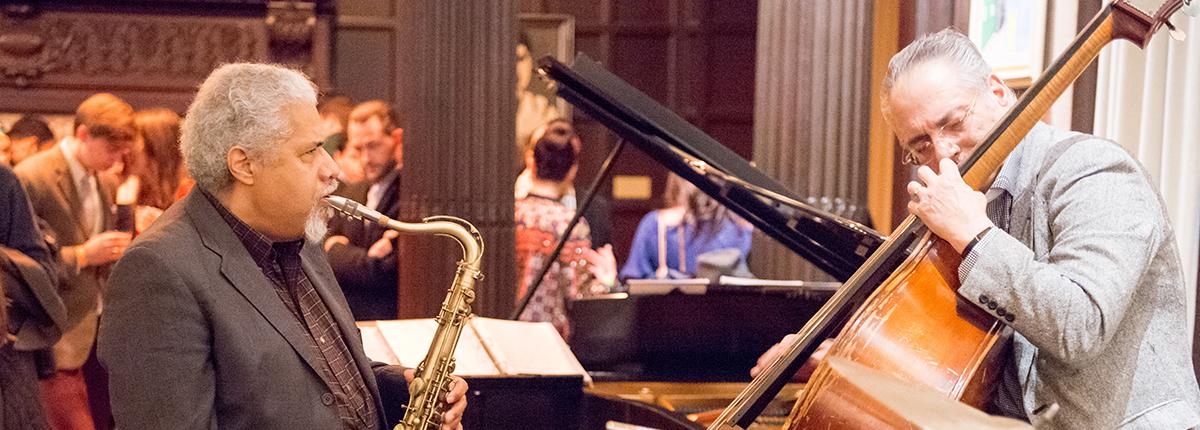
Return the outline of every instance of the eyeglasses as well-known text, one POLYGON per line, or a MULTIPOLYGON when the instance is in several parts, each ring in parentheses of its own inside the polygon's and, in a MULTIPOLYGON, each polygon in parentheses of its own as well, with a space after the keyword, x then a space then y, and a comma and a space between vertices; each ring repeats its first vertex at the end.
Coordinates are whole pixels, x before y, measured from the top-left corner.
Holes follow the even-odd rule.
POLYGON ((922 139, 918 141, 912 146, 901 144, 901 148, 905 153, 902 160, 903 164, 913 165, 915 166, 920 165, 920 154, 932 147, 934 140, 934 136, 941 138, 948 135, 952 136, 962 132, 964 123, 972 113, 978 99, 978 95, 976 95, 962 116, 955 120, 947 123, 938 128, 934 133, 929 133, 922 139))

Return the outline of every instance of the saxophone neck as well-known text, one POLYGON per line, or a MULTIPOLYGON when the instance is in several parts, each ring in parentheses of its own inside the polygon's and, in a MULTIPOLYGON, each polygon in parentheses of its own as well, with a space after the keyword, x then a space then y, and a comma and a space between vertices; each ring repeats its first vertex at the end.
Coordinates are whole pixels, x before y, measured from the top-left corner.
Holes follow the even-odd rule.
POLYGON ((443 216, 433 216, 423 219, 423 223, 440 225, 438 234, 451 237, 459 243, 463 250, 463 262, 473 269, 478 270, 482 254, 484 250, 484 244, 481 233, 469 222, 457 217, 441 215, 443 216))

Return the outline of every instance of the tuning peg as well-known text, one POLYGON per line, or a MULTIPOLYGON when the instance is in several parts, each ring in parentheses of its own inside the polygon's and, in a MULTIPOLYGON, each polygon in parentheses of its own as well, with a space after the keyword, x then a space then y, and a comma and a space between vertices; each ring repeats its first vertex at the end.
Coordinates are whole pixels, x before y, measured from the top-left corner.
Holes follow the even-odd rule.
POLYGON ((1169 21, 1164 21, 1165 25, 1168 27, 1170 36, 1174 40, 1182 42, 1186 39, 1186 35, 1183 31, 1179 30, 1169 21))

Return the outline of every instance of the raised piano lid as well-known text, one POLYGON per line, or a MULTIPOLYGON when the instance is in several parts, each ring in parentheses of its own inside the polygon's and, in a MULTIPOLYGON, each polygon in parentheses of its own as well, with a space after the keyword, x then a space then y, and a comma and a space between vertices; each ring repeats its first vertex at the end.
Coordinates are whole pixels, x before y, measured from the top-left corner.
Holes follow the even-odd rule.
POLYGON ((673 112, 611 73, 583 54, 579 54, 570 68, 549 56, 540 60, 538 70, 541 75, 555 81, 558 95, 579 108, 629 142, 751 223, 757 228, 839 280, 846 280, 884 240, 883 236, 863 225, 804 204, 789 206, 765 199, 740 186, 714 180, 693 170, 676 151, 680 151, 717 169, 754 185, 797 200, 785 187, 755 168, 747 161, 673 112))

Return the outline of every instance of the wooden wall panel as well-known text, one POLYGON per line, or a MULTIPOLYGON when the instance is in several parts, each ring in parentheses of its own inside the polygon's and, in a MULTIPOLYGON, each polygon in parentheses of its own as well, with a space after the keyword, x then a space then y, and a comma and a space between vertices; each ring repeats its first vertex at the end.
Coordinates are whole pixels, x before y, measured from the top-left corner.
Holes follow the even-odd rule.
POLYGON ((634 23, 660 23, 665 24, 670 22, 675 11, 671 9, 671 1, 667 0, 614 0, 614 18, 616 22, 625 24, 634 23))
MULTIPOLYGON (((784 0, 765 0, 760 4, 754 146, 754 160, 766 174, 774 177, 800 197, 810 199, 822 209, 862 221, 866 202, 867 146, 870 40, 872 9, 868 2, 818 1, 797 3, 784 0)), ((751 267, 757 276, 772 278, 823 280, 828 278, 792 252, 759 234, 753 248, 751 267)))
POLYGON ((395 81, 395 64, 394 53, 397 49, 394 43, 396 38, 393 28, 339 28, 336 41, 334 70, 336 86, 333 90, 356 101, 363 101, 372 99, 395 100, 396 90, 391 83, 395 81))

